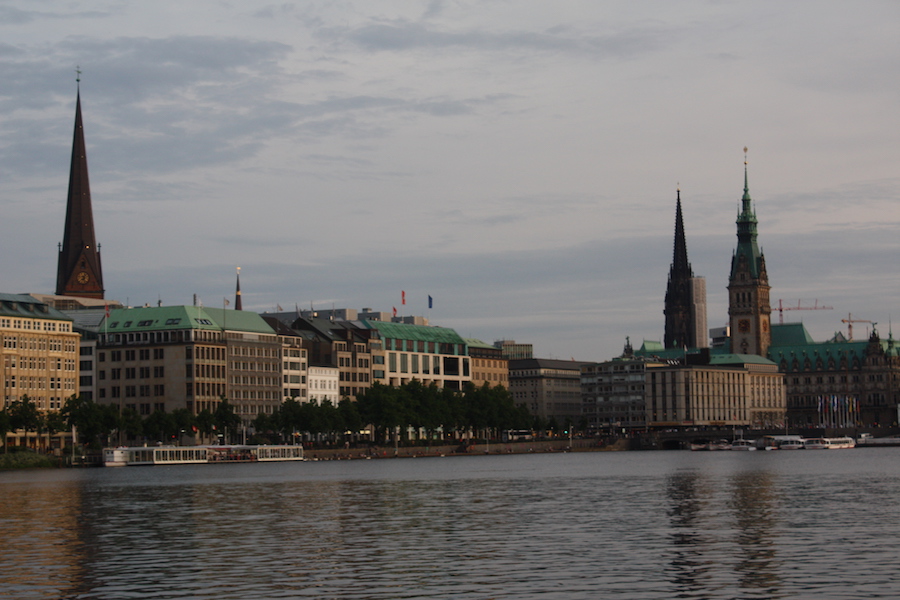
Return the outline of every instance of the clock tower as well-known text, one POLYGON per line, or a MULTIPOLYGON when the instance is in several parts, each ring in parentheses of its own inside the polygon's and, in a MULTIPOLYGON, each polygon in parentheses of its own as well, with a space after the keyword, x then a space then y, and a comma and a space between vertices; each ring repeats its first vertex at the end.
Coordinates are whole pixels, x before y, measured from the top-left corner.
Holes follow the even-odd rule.
POLYGON ((764 257, 757 244, 757 220, 749 192, 747 172, 746 147, 745 149, 745 182, 741 210, 736 220, 738 243, 733 255, 728 288, 729 296, 729 316, 732 353, 766 356, 771 341, 770 320, 771 311, 770 302, 770 291, 764 257))
POLYGON ((57 295, 104 299, 104 291, 99 248, 96 243, 95 238, 80 102, 80 88, 77 94, 74 133, 67 201, 66 219, 63 242, 59 245, 58 268, 56 290, 57 295))

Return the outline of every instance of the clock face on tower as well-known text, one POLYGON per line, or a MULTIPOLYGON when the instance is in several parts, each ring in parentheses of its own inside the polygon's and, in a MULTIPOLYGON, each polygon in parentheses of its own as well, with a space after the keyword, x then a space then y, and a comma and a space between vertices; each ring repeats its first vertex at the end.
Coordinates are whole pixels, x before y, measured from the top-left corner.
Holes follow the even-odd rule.
POLYGON ((83 271, 82 271, 78 273, 77 277, 77 281, 82 284, 86 284, 90 279, 90 278, 87 272, 83 271))
POLYGON ((745 333, 749 332, 750 328, 750 321, 746 319, 741 319, 738 323, 738 329, 740 333, 745 333))

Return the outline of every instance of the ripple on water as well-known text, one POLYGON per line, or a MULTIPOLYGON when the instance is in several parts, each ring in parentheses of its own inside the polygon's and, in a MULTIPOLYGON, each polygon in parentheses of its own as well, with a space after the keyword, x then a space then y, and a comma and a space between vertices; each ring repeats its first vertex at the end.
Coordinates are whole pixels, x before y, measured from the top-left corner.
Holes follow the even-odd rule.
POLYGON ((900 456, 896 448, 828 453, 610 453, 382 461, 104 470, 31 474, 0 474, 5 489, 0 504, 7 549, 0 557, 0 597, 31 599, 193 598, 197 599, 276 598, 372 599, 425 598, 594 598, 608 596, 626 600, 669 598, 894 598, 900 583, 895 575, 900 456))

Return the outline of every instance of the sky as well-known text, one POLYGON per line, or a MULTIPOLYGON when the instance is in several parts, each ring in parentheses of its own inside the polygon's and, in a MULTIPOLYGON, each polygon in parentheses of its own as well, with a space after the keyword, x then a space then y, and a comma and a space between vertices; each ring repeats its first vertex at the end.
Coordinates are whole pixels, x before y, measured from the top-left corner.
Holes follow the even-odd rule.
MULTIPOLYGON (((466 337, 533 343, 536 357, 601 361, 620 355, 627 335, 635 346, 664 337, 663 303, 673 247, 676 190, 681 190, 689 257, 696 275, 706 277, 709 327, 727 322, 727 283, 743 186, 745 156, 774 305, 827 306, 828 310, 782 312, 784 322, 803 321, 817 341, 847 330, 846 318, 874 321, 886 337, 900 287, 900 3, 895 1, 740 1, 334 0, 294 2, 6 0, 0 11, 0 292, 51 293, 55 287, 57 244, 62 241, 78 69, 97 240, 101 246, 106 296, 130 305, 203 303, 215 307, 234 295, 236 267, 240 266, 244 310, 364 308, 423 316, 466 337)), ((858 322, 855 338, 872 326, 858 322)))

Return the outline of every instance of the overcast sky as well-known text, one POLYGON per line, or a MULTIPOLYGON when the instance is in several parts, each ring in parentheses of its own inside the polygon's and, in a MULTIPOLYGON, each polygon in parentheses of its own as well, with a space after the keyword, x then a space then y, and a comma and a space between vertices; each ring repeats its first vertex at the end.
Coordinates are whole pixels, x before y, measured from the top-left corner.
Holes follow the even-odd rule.
POLYGON ((539 357, 605 360, 620 353, 627 335, 634 344, 663 338, 663 303, 672 251, 676 189, 681 188, 689 257, 696 274, 707 278, 709 326, 726 324, 727 280, 743 183, 744 146, 749 147, 749 179, 774 302, 829 305, 833 310, 784 312, 785 321, 803 320, 816 340, 830 338, 848 316, 875 321, 885 337, 892 314, 900 321, 900 110, 900 1, 564 1, 529 0, 445 1, 341 0, 290 2, 8 0, 0 5, 0 292, 53 292, 58 244, 62 239, 76 89, 75 68, 80 65, 82 104, 97 238, 101 246, 107 297, 130 303, 190 304, 194 293, 212 307, 234 294, 235 267, 240 265, 244 309, 363 307, 423 315, 468 337, 532 342, 539 357))

